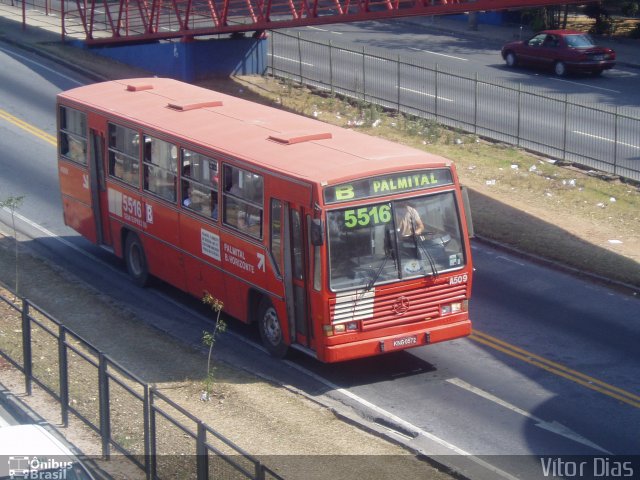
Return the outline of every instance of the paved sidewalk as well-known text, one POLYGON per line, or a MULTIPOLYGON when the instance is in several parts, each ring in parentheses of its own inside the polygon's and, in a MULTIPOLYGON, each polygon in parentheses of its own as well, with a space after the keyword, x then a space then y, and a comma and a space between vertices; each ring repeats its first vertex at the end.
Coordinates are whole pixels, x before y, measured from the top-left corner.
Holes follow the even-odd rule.
MULTIPOLYGON (((36 52, 42 56, 51 58, 57 62, 77 71, 81 71, 84 75, 97 81, 102 81, 112 79, 153 76, 153 73, 94 54, 88 49, 79 48, 69 41, 63 42, 61 36, 59 18, 28 12, 27 19, 27 25, 23 28, 20 9, 0 3, 0 41, 11 43, 36 52)), ((76 40, 71 37, 66 40, 76 40)))

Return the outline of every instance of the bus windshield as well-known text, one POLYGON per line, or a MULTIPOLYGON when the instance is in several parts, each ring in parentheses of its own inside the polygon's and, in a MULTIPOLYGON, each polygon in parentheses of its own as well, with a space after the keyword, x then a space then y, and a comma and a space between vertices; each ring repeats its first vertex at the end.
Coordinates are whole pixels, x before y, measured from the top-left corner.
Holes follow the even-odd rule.
POLYGON ((370 288, 377 284, 417 277, 436 276, 443 272, 462 268, 466 262, 461 235, 460 221, 454 193, 451 191, 418 197, 330 211, 327 216, 330 263, 330 286, 332 290, 360 288, 370 288))

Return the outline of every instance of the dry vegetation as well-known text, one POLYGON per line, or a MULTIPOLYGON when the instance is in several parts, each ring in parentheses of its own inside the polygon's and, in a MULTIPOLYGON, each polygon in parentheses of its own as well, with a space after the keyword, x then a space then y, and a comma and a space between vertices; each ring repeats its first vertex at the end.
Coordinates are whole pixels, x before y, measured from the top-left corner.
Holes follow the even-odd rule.
MULTIPOLYGON (((614 35, 620 37, 626 37, 640 25, 640 18, 612 17, 612 24, 614 35)), ((583 15, 574 15, 568 17, 567 28, 588 32, 595 25, 595 19, 590 18, 583 15)))

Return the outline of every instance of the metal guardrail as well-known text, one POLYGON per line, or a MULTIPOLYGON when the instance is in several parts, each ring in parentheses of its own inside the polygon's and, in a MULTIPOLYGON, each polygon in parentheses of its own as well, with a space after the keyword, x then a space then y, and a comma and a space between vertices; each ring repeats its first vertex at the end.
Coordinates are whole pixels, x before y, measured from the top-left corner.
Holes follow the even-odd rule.
POLYGON ((7 304, 10 314, 0 317, 0 329, 4 333, 0 340, 0 356, 24 374, 26 394, 31 396, 34 383, 60 403, 61 423, 67 427, 70 412, 101 437, 102 456, 109 460, 112 447, 144 471, 148 480, 167 478, 191 478, 202 480, 213 478, 263 480, 267 479, 282 480, 280 476, 231 441, 129 371, 42 309, 25 298, 11 300, 0 291, 0 302, 7 304), (192 441, 181 451, 163 452, 163 438, 169 438, 171 429, 178 429, 182 435, 192 441), (94 384, 97 397, 87 398, 79 395, 78 386, 80 382, 86 390, 86 384, 94 384), (130 412, 140 411, 137 417, 130 412))
POLYGON ((355 99, 401 113, 430 120, 493 140, 507 143, 569 163, 640 182, 640 117, 632 108, 606 107, 576 103, 569 100, 567 95, 549 96, 529 88, 506 86, 478 78, 477 74, 471 77, 444 70, 437 66, 423 66, 399 56, 392 58, 387 56, 316 41, 277 31, 271 31, 269 71, 274 76, 297 82, 324 91, 355 99))

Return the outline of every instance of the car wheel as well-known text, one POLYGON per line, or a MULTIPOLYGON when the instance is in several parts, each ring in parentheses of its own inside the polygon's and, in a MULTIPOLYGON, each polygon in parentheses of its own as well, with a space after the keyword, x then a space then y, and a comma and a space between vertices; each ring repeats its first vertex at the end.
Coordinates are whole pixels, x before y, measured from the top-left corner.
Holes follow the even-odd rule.
POLYGON ((505 57, 505 61, 507 66, 512 68, 516 66, 517 64, 517 59, 516 55, 512 52, 508 52, 505 57))
POLYGON ((591 72, 592 76, 596 77, 601 75, 603 72, 603 70, 595 70, 591 72))
POLYGON ((557 61, 554 66, 554 71, 557 76, 562 76, 566 75, 566 66, 563 62, 559 61, 557 61))
POLYGON ((271 355, 278 358, 282 358, 287 354, 288 346, 284 340, 284 336, 277 313, 271 302, 268 298, 263 298, 259 305, 258 316, 258 322, 260 335, 264 346, 271 355))
POLYGON ((124 256, 127 270, 129 275, 135 284, 141 287, 145 287, 148 283, 149 277, 149 273, 144 249, 137 235, 133 233, 129 233, 126 238, 124 256))

